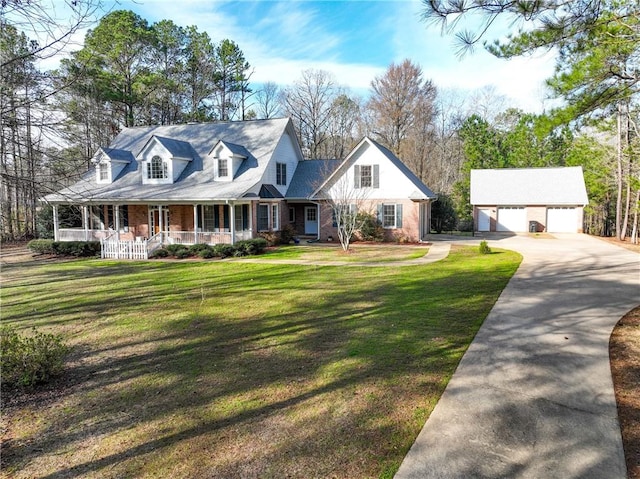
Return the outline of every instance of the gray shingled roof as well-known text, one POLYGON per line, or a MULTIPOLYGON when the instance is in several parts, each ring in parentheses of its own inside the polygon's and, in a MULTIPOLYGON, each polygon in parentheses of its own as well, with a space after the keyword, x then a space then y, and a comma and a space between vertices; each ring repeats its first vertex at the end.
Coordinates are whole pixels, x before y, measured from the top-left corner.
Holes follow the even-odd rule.
POLYGON ((513 206, 524 205, 587 205, 588 201, 584 180, 582 167, 572 167, 504 169, 483 169, 471 170, 471 179, 470 202, 474 205, 509 205, 513 206))
POLYGON ((287 199, 309 199, 313 193, 325 179, 329 177, 342 162, 339 160, 305 160, 299 162, 291 181, 286 196, 287 199))
POLYGON ((171 138, 167 138, 153 134, 152 139, 154 138, 164 146, 174 157, 190 159, 194 157, 195 153, 192 147, 188 142, 175 139, 171 138))
POLYGON ((220 143, 224 144, 232 153, 232 154, 244 157, 248 157, 250 154, 246 149, 244 146, 235 144, 227 141, 222 140, 220 143))
POLYGON ((116 161, 125 162, 129 163, 135 160, 135 159, 130 151, 104 147, 104 148, 99 149, 107 156, 112 160, 116 161))
POLYGON ((142 185, 142 167, 137 160, 130 161, 112 184, 98 185, 95 181, 95 170, 91 170, 77 183, 56 193, 44 197, 45 201, 54 203, 77 202, 171 202, 216 200, 241 198, 248 192, 259 192, 264 171, 285 131, 294 134, 288 118, 267 120, 181 125, 173 125, 125 128, 114 140, 107 150, 129 151, 135 158, 153 136, 173 140, 170 147, 183 153, 186 143, 191 149, 193 157, 176 183, 165 185, 142 185), (207 155, 220 140, 242 146, 248 155, 237 172, 233 182, 213 181, 213 159, 207 155))

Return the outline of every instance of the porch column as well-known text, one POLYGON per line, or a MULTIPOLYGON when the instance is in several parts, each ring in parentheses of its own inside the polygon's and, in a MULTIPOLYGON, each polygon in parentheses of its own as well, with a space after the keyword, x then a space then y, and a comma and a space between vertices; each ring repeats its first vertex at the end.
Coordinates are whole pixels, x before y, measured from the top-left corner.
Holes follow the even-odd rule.
POLYGON ((161 243, 164 243, 164 223, 163 218, 164 214, 163 207, 164 206, 160 205, 158 207, 158 217, 159 227, 160 237, 161 243))
POLYGON ((84 205, 83 205, 82 209, 82 213, 83 217, 82 218, 85 241, 89 241, 89 221, 88 206, 84 205))
POLYGON ((60 241, 59 232, 59 212, 58 205, 53 205, 53 215, 54 237, 54 241, 60 241))
POLYGON ((119 207, 118 205, 114 205, 112 206, 114 213, 114 225, 116 233, 116 240, 120 241, 120 231, 119 227, 120 223, 120 216, 119 207))
POLYGON ((193 208, 193 213, 194 233, 194 243, 197 244, 198 242, 198 216, 197 211, 198 205, 194 203, 193 208))
MULTIPOLYGON (((322 225, 321 218, 321 205, 320 203, 316 203, 317 213, 317 239, 320 240, 321 238, 321 223, 322 225)), ((306 217, 305 220, 306 222, 306 217)))
POLYGON ((230 218, 229 219, 231 238, 231 244, 235 244, 235 206, 232 204, 228 204, 230 218))

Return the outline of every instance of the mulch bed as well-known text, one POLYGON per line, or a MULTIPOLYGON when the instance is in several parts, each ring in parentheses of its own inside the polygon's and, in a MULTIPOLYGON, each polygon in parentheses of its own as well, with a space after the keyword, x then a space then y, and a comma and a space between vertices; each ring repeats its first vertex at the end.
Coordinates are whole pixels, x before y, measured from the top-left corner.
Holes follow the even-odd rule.
POLYGON ((610 341, 610 359, 618 411, 622 434, 629 479, 640 479, 640 306, 632 310, 621 319, 612 334, 610 341))

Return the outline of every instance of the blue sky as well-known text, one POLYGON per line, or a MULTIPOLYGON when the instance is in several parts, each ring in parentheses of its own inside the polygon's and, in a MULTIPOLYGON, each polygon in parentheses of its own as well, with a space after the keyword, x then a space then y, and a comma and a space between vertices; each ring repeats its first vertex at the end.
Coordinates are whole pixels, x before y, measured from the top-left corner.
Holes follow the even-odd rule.
POLYGON ((407 58, 421 66, 425 78, 431 79, 440 90, 454 90, 464 94, 492 85, 496 92, 509 98, 508 104, 529 111, 539 112, 550 103, 545 103, 544 82, 553 72, 553 55, 507 60, 496 59, 481 48, 461 59, 457 57, 453 35, 442 36, 439 26, 425 24, 420 18, 421 5, 419 0, 284 1, 160 0, 120 0, 111 4, 106 0, 107 7, 132 10, 152 23, 164 19, 170 19, 180 26, 196 25, 200 31, 206 31, 214 42, 229 38, 238 44, 255 70, 251 79, 254 84, 270 81, 286 86, 297 80, 304 69, 322 69, 333 73, 338 82, 357 94, 366 96, 373 77, 382 75, 392 62, 398 63, 407 58))

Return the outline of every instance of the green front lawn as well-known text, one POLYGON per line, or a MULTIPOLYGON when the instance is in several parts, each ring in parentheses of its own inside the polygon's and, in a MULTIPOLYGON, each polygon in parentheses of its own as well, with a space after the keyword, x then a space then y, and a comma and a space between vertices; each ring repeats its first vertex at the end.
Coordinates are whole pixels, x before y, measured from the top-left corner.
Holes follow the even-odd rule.
POLYGON ((512 251, 480 256, 475 249, 453 248, 448 259, 427 265, 398 267, 301 266, 215 261, 119 262, 88 260, 43 264, 27 263, 3 268, 2 321, 28 330, 31 326, 63 334, 74 349, 65 375, 33 395, 3 400, 4 440, 1 472, 12 477, 254 477, 343 478, 392 477, 435 404, 469 343, 522 258, 512 251))
POLYGON ((428 247, 424 246, 394 245, 383 245, 351 244, 349 251, 345 252, 338 243, 332 245, 324 244, 319 246, 311 245, 281 246, 274 250, 269 250, 259 258, 310 261, 322 262, 326 261, 380 263, 410 260, 420 258, 428 253, 428 247))

